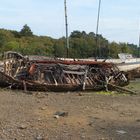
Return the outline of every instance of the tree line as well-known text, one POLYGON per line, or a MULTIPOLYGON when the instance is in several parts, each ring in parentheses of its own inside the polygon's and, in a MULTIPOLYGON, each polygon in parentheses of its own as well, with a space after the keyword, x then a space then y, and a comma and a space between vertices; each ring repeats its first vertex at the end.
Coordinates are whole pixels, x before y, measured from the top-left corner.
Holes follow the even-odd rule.
MULTIPOLYGON (((19 52, 25 55, 43 55, 53 57, 66 57, 67 51, 66 45, 66 41, 65 37, 62 37, 58 39, 55 39, 51 37, 45 36, 40 36, 34 35, 29 26, 28 25, 24 25, 22 29, 19 31, 8 30, 4 29, 0 29, 0 53, 2 53, 6 51, 14 51, 19 52)), ((131 53, 134 57, 138 57, 139 55, 139 50, 138 46, 134 44, 124 43, 109 42, 108 40, 101 35, 96 36, 94 32, 87 33, 84 31, 74 31, 70 34, 69 39, 70 43, 69 52, 69 57, 74 58, 88 58, 92 57, 96 58, 100 55, 103 58, 117 58, 118 53, 131 53)))

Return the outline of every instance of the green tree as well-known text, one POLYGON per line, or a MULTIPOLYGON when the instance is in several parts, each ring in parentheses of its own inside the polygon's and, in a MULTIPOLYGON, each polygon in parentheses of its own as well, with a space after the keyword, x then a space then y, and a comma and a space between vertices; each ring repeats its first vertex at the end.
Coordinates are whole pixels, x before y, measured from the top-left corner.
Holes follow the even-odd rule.
POLYGON ((81 38, 83 36, 81 35, 85 35, 85 32, 83 32, 83 34, 81 32, 79 31, 73 31, 70 36, 72 38, 81 38))
POLYGON ((21 30, 20 32, 21 36, 27 36, 25 37, 32 36, 33 36, 33 34, 30 28, 26 23, 21 30))
MULTIPOLYGON (((66 57, 67 48, 66 47, 66 38, 64 37, 57 39, 52 38, 47 36, 39 36, 33 35, 32 31, 28 25, 24 25, 20 32, 16 31, 1 29, 0 30, 0 52, 9 51, 11 50, 19 52, 25 55, 34 55, 32 54, 38 55, 55 56, 62 57, 66 57)), ((101 52, 101 56, 105 58, 109 57, 116 58, 118 54, 123 52, 126 53, 130 53, 137 57, 140 56, 140 50, 137 45, 133 44, 123 43, 110 42, 105 38, 101 35, 98 35, 98 47, 96 44, 96 36, 94 32, 87 33, 84 31, 73 31, 70 36, 70 40, 69 57, 76 58, 81 58, 96 57, 98 56, 97 49, 98 51, 100 47, 101 52)))
POLYGON ((66 57, 66 53, 65 40, 66 39, 62 38, 60 39, 55 41, 53 48, 54 48, 54 56, 57 57, 66 57))
POLYGON ((121 52, 121 48, 120 48, 119 44, 115 43, 117 42, 113 42, 109 44, 109 56, 112 58, 117 58, 119 53, 121 52))
POLYGON ((4 35, 2 34, 0 34, 0 48, 3 47, 6 42, 6 39, 4 35))
POLYGON ((7 42, 3 48, 3 51, 18 51, 19 47, 19 43, 15 41, 9 41, 11 42, 7 42))

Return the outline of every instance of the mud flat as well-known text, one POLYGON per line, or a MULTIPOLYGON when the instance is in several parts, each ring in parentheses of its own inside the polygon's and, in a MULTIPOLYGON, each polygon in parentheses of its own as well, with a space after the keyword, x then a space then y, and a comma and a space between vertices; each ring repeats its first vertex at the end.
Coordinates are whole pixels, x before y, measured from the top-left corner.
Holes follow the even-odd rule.
MULTIPOLYGON (((34 92, 31 94, 26 94, 21 91, 2 90, 1 88, 0 93, 0 140, 140 140, 140 94, 132 96, 133 95, 118 94, 111 92, 107 93, 101 92, 96 93, 96 92, 83 93, 79 92, 69 93, 46 93, 34 92)), ((139 80, 131 83, 128 88, 139 91, 140 87, 140 83, 139 80)))

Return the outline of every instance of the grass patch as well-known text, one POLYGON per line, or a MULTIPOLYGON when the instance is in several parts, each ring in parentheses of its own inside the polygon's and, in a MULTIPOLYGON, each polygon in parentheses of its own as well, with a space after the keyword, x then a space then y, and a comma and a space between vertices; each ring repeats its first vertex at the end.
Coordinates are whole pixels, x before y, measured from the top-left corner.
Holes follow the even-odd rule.
POLYGON ((113 91, 98 91, 100 92, 96 92, 96 94, 105 95, 115 95, 117 93, 113 91))

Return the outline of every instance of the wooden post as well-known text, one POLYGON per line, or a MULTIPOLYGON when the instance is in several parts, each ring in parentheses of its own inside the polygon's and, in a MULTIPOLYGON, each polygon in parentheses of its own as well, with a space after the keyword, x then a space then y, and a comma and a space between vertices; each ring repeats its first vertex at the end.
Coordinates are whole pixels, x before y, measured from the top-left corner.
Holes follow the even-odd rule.
POLYGON ((83 90, 85 90, 86 84, 86 80, 88 71, 87 67, 84 75, 83 86, 83 90))
POLYGON ((25 80, 23 80, 23 82, 24 92, 27 93, 27 88, 25 80))

